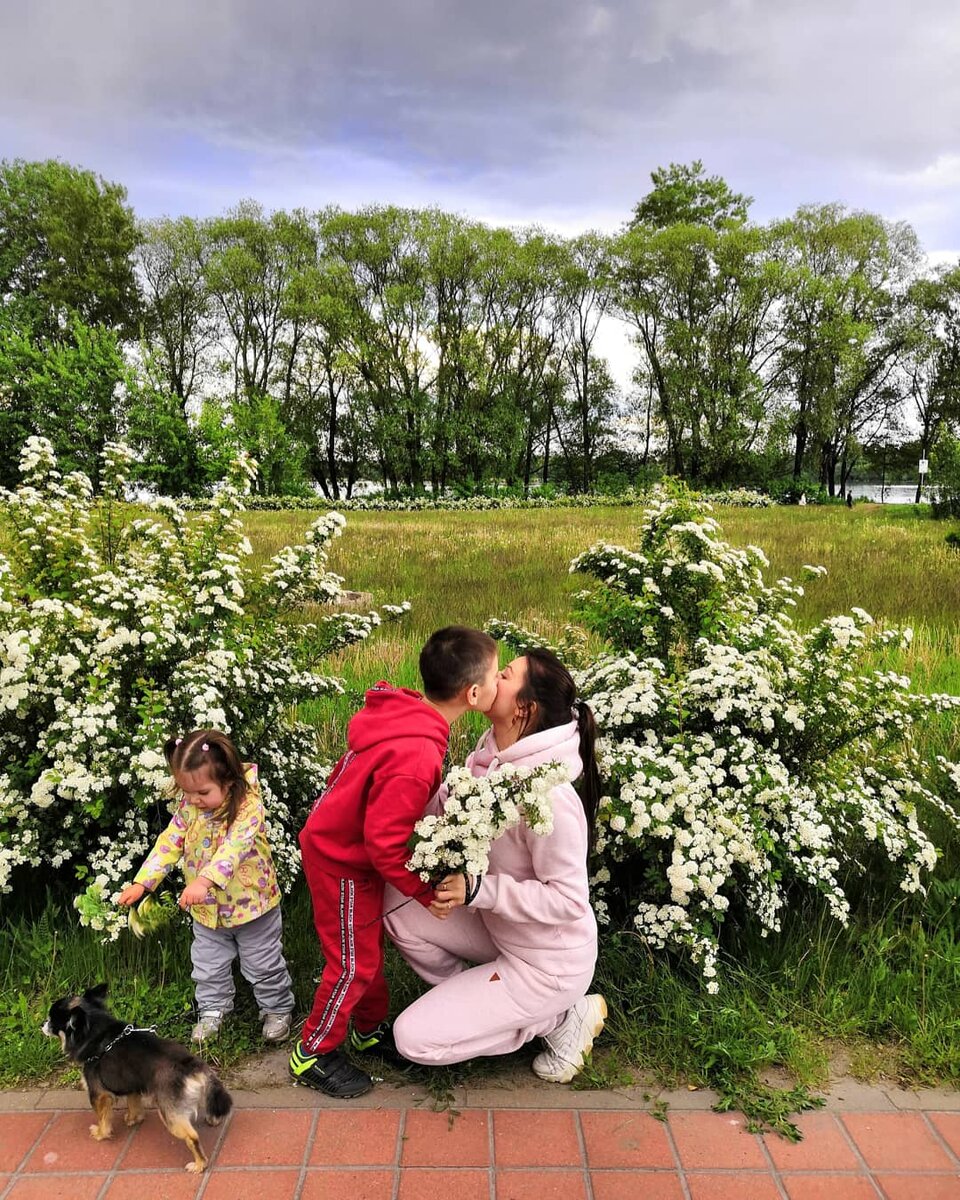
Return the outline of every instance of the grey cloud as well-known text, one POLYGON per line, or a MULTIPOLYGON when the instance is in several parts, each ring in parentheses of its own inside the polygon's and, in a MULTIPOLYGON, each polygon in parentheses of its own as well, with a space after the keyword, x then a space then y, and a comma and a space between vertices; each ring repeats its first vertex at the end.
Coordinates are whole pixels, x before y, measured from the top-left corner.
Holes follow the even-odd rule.
MULTIPOLYGON (((18 154, 71 146, 144 161, 178 138, 270 165, 294 179, 302 156, 333 150, 383 162, 388 173, 408 172, 444 195, 458 185, 488 206, 623 210, 645 189, 652 165, 697 155, 779 212, 802 200, 831 199, 848 186, 856 203, 893 198, 906 210, 920 210, 929 189, 921 169, 958 151, 960 123, 960 13, 953 0, 658 0, 598 3, 565 0, 194 0, 13 0, 0 15, 0 112, 18 154)), ((935 222, 948 221, 942 188, 938 189, 935 222)))

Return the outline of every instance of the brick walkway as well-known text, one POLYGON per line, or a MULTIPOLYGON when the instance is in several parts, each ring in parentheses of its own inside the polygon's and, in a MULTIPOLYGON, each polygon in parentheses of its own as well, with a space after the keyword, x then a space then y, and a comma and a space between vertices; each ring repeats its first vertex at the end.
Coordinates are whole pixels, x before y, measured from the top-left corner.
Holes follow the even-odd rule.
POLYGON ((799 1118, 806 1139, 796 1146, 774 1136, 757 1137, 744 1131, 742 1118, 702 1111, 671 1111, 665 1123, 636 1108, 466 1108, 456 1115, 405 1107, 314 1107, 298 1088, 295 1105, 245 1108, 242 1099, 224 1126, 201 1134, 211 1164, 204 1176, 192 1176, 182 1169, 190 1154, 165 1131, 152 1110, 141 1128, 129 1132, 118 1117, 113 1141, 97 1144, 87 1134, 92 1115, 71 1100, 67 1109, 0 1111, 0 1200, 397 1200, 774 1200, 960 1200, 960 1111, 817 1112, 799 1118))

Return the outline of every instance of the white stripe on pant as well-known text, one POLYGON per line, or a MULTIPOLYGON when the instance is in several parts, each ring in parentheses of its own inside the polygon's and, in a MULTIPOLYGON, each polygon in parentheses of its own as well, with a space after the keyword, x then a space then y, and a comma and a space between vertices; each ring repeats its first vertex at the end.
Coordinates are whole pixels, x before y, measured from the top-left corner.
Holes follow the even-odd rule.
POLYGON ((304 1045, 304 1049, 311 1050, 320 1044, 329 1033, 346 998, 356 973, 354 926, 354 910, 355 882, 351 879, 341 879, 339 904, 341 961, 342 965, 341 974, 322 1013, 317 1029, 304 1045))

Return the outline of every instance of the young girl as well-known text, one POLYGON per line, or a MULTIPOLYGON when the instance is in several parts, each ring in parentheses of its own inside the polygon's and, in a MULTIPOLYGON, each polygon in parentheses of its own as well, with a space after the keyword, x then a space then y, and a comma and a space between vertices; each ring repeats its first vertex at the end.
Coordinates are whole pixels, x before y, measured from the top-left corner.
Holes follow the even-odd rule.
POLYGON ((175 783, 181 794, 177 810, 130 885, 126 885, 117 900, 124 907, 134 904, 160 883, 174 865, 181 861, 186 884, 179 897, 180 908, 190 908, 193 918, 192 960, 199 1019, 191 1034, 195 1042, 215 1036, 234 1003, 233 961, 239 953, 241 972, 251 984, 260 1009, 263 1038, 277 1043, 289 1035, 294 1002, 290 976, 281 946, 280 893, 267 840, 256 766, 243 764, 232 741, 218 730, 202 729, 168 741, 163 749, 175 783))
POLYGON ((449 876, 439 884, 429 910, 415 904, 404 905, 402 895, 387 888, 385 924, 402 955, 422 978, 435 986, 398 1016, 393 1029, 397 1048, 408 1060, 427 1065, 448 1065, 476 1056, 506 1054, 540 1035, 545 1047, 531 1065, 540 1079, 569 1083, 580 1071, 608 1012, 600 994, 587 994, 597 958, 597 928, 589 897, 587 859, 600 790, 594 747, 596 732, 591 710, 578 699, 574 679, 554 654, 533 648, 507 665, 499 675, 497 695, 486 715, 493 725, 466 761, 474 777, 490 776, 506 763, 530 767, 557 760, 568 767, 572 779, 582 778, 580 795, 569 782, 552 789, 553 832, 537 836, 522 823, 501 835, 491 846, 487 875, 468 882, 463 875, 449 876), (464 970, 464 961, 481 965, 464 970))

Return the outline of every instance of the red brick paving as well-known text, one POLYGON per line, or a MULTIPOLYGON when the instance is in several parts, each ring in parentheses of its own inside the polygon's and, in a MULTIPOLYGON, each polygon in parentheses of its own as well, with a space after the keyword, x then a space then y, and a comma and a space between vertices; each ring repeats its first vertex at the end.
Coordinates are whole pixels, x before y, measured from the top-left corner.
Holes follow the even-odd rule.
POLYGON ((588 1164, 593 1168, 615 1167, 650 1168, 673 1168, 675 1164, 665 1125, 644 1112, 592 1112, 579 1114, 584 1136, 588 1164))
POLYGON ((531 1121, 529 1112, 523 1110, 497 1111, 493 1114, 495 1161, 499 1167, 540 1167, 581 1166, 581 1150, 574 1112, 565 1111, 545 1112, 537 1114, 535 1122, 531 1121))
POLYGON ((885 1113, 873 1114, 849 1113, 842 1116, 843 1123, 853 1138, 870 1168, 893 1171, 910 1170, 948 1171, 952 1165, 949 1155, 921 1113, 885 1113))
POLYGON ((877 1200, 877 1192, 869 1177, 862 1175, 847 1175, 822 1172, 817 1174, 799 1175, 785 1175, 781 1177, 783 1185, 790 1200, 877 1200))
POLYGON ((795 1146, 773 1135, 759 1136, 746 1132, 741 1116, 671 1110, 665 1123, 638 1109, 591 1111, 520 1109, 469 1109, 454 1114, 416 1109, 361 1109, 345 1107, 237 1108, 220 1129, 203 1129, 202 1140, 211 1162, 206 1176, 194 1177, 182 1169, 190 1153, 163 1129, 152 1109, 141 1127, 129 1131, 118 1116, 112 1141, 98 1144, 89 1137, 90 1112, 0 1112, 0 1200, 315 1200, 636 1200, 920 1200, 960 1200, 960 1114, 943 1112, 811 1113, 798 1118, 806 1140, 795 1146))

